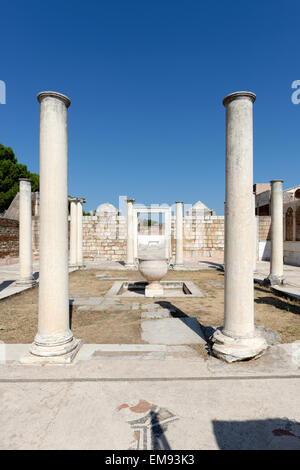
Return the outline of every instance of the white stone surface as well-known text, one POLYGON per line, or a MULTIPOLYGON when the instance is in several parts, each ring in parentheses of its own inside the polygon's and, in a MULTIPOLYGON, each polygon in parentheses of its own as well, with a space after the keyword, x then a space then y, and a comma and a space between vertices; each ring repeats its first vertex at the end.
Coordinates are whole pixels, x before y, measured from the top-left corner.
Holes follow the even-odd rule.
POLYGON ((82 268, 83 264, 83 244, 82 246, 83 240, 82 217, 83 217, 82 203, 82 199, 78 199, 77 204, 77 266, 82 268))
POLYGON ((175 260, 174 269, 179 269, 183 267, 183 202, 177 200, 176 205, 176 245, 175 260))
MULTIPOLYGON (((225 284, 224 323, 223 336, 228 337, 228 341, 223 340, 222 353, 220 355, 220 333, 216 332, 215 342, 213 346, 214 353, 223 359, 226 355, 226 349, 228 345, 228 357, 232 355, 230 338, 234 339, 236 345, 241 338, 242 351, 240 359, 244 358, 246 347, 247 337, 249 341, 249 357, 255 349, 254 357, 259 352, 253 347, 254 329, 253 276, 254 237, 253 222, 253 104, 256 97, 252 92, 237 92, 225 97, 223 103, 226 108, 226 193, 225 216, 225 284)), ((262 343, 261 350, 265 349, 262 343)))
POLYGON ((77 203, 75 198, 73 198, 70 202, 70 266, 76 266, 77 264, 77 224, 78 226, 77 217, 77 203))
POLYGON ((69 287, 68 264, 68 138, 67 109, 71 101, 65 96, 55 92, 42 92, 37 96, 41 106, 40 113, 40 264, 39 297, 38 331, 35 337, 34 342, 30 349, 30 353, 34 356, 47 358, 50 363, 52 358, 61 355, 71 354, 79 348, 79 342, 73 338, 69 323, 69 287))
POLYGON ((126 264, 125 266, 129 269, 134 267, 135 266, 134 259, 134 244, 133 223, 133 207, 134 199, 127 199, 127 211, 126 215, 127 225, 127 245, 126 260, 126 264))
POLYGON ((17 285, 30 287, 35 285, 35 281, 33 277, 32 266, 32 213, 31 190, 31 183, 29 179, 20 179, 19 204, 19 254, 20 272, 20 276, 17 282, 17 285))
POLYGON ((168 270, 168 259, 152 259, 150 256, 150 259, 139 259, 138 267, 139 271, 142 275, 149 283, 145 289, 145 297, 159 297, 164 294, 163 285, 159 281, 167 274, 168 270))
POLYGON ((202 330, 196 318, 187 318, 184 317, 180 318, 168 318, 153 320, 146 320, 141 322, 142 334, 141 333, 142 340, 148 343, 153 344, 181 345, 196 344, 205 344, 206 342, 203 336, 202 330))
POLYGON ((282 188, 283 180, 272 180, 271 183, 271 248, 270 269, 270 273, 268 279, 271 285, 276 285, 284 283, 283 268, 283 193, 282 188))

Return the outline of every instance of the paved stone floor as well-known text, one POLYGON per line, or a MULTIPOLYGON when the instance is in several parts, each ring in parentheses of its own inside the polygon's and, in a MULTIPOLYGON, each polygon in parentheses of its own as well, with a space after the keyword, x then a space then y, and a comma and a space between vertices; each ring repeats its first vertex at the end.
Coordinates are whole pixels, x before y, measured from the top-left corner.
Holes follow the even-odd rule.
MULTIPOLYGON (((284 265, 285 285, 280 286, 276 286, 272 289, 280 293, 284 293, 290 296, 295 298, 300 299, 300 267, 288 265, 284 265)), ((269 273, 270 265, 269 261, 258 261, 257 264, 256 271, 254 275, 254 278, 261 281, 267 277, 269 273)))
MULTIPOLYGON (((0 264, 0 300, 11 295, 24 291, 29 288, 19 286, 15 285, 15 284, 19 277, 19 263, 13 264, 0 264)), ((34 261, 33 266, 33 276, 36 281, 39 282, 39 263, 34 261)), ((69 272, 76 270, 70 267, 69 272)))
POLYGON ((20 366, 16 360, 27 350, 28 345, 8 345, 7 362, 0 365, 0 449, 166 449, 300 449, 300 370, 286 367, 279 363, 270 365, 268 357, 253 362, 229 365, 212 358, 207 361, 196 356, 186 357, 174 347, 141 345, 109 345, 84 345, 72 366, 20 366))
MULTIPOLYGON (((19 361, 28 350, 29 344, 0 344, 0 449, 175 449, 300 449, 300 342, 288 344, 275 344, 259 359, 242 363, 228 364, 212 357, 205 361, 193 348, 179 343, 185 334, 191 334, 199 344, 205 341, 192 325, 185 325, 176 318, 170 318, 166 309, 147 305, 142 313, 144 320, 143 332, 149 344, 130 345, 84 344, 72 364, 63 366, 51 365, 21 365, 19 361), (162 322, 164 327, 153 331, 153 318, 157 325, 162 322), (174 320, 166 329, 165 323, 174 320)), ((2 294, 14 286, 3 283, 17 279, 18 265, 0 266, 0 279, 3 287, 2 294)), ((300 287, 300 268, 285 266, 288 288, 300 287)), ((268 263, 258 263, 256 276, 265 276, 268 271, 268 263)), ((88 299, 96 308, 100 308, 97 297, 88 299)), ((81 303, 80 296, 72 301, 81 303)), ((39 267, 35 264, 36 273, 39 267)))

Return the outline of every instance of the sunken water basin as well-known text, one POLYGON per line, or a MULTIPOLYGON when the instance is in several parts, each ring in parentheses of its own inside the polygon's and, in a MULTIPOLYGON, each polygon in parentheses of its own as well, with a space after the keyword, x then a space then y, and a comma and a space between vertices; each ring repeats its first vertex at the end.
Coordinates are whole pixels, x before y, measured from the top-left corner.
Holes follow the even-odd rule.
MULTIPOLYGON (((171 281, 165 280, 160 282, 163 288, 162 293, 158 296, 161 298, 183 297, 188 298, 198 297, 203 297, 203 295, 199 289, 195 285, 192 281, 185 281, 181 280, 171 281)), ((148 284, 146 281, 116 281, 112 287, 108 292, 105 297, 129 297, 145 297, 145 291, 148 284)))

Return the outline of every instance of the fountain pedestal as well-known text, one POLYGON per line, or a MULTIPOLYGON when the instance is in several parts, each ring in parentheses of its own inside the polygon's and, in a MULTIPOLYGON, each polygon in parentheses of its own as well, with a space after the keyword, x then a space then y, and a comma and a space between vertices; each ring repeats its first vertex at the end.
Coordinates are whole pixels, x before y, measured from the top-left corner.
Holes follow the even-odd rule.
POLYGON ((143 277, 147 280, 149 284, 145 287, 145 297, 161 297, 164 292, 163 287, 160 281, 167 273, 168 269, 168 259, 151 259, 139 259, 139 270, 143 277))
POLYGON ((161 283, 158 281, 153 281, 146 286, 145 291, 145 297, 161 297, 164 293, 163 287, 161 283))

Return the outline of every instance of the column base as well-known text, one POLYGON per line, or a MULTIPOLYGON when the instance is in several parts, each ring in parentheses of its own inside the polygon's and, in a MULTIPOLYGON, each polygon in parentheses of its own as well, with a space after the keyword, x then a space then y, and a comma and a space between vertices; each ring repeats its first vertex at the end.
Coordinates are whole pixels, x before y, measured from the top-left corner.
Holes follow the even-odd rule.
POLYGON ((15 282, 15 285, 19 287, 34 287, 38 285, 37 281, 36 281, 32 278, 30 279, 20 279, 15 282))
POLYGON ((26 355, 21 358, 20 363, 25 364, 70 364, 73 360, 84 342, 80 339, 73 338, 71 342, 63 345, 50 347, 37 345, 34 342, 31 346, 30 349, 26 355))
POLYGON ((83 264, 79 264, 78 266, 77 264, 78 269, 85 269, 86 267, 87 266, 83 264))
POLYGON ((69 267, 69 268, 78 269, 82 269, 86 268, 86 265, 82 264, 73 264, 73 263, 71 264, 70 262, 69 267))
POLYGON ((268 277, 263 280, 265 281, 263 281, 266 286, 270 286, 281 285, 285 284, 285 279, 283 276, 269 275, 268 277))
POLYGON ((133 270, 137 269, 137 266, 134 264, 127 264, 126 262, 125 267, 125 269, 129 270, 133 270))
POLYGON ((183 263, 181 264, 174 264, 173 266, 173 270, 182 270, 184 268, 184 264, 183 263))
POLYGON ((266 341, 263 337, 256 335, 251 338, 234 338, 224 335, 221 330, 216 330, 214 334, 211 339, 213 343, 212 350, 215 356, 225 361, 230 363, 238 361, 242 361, 248 359, 261 357, 260 356, 267 350, 268 346, 266 341))

